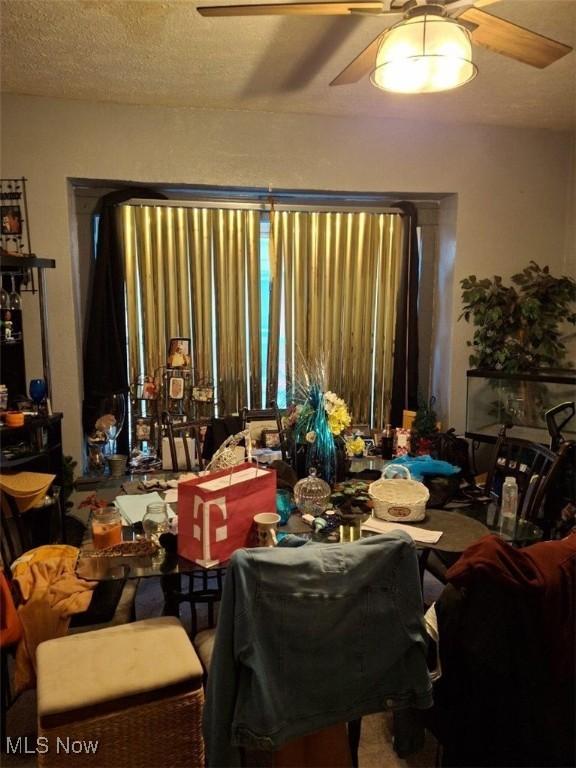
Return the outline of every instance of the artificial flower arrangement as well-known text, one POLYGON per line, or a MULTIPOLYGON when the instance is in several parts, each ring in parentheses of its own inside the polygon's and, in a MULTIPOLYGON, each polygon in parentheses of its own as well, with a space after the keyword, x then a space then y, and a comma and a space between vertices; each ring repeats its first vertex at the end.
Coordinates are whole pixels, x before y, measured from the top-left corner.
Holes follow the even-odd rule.
MULTIPOLYGON (((344 400, 331 391, 323 393, 313 385, 304 404, 291 404, 283 420, 283 425, 286 430, 296 432, 300 442, 304 430, 313 424, 320 405, 321 399, 326 416, 329 429, 332 435, 338 436, 351 424, 351 417, 344 400)), ((315 442, 315 432, 312 428, 305 432, 305 442, 315 442)))
POLYGON ((331 391, 324 392, 319 379, 308 379, 307 386, 304 392, 303 403, 291 405, 284 419, 284 428, 292 433, 295 446, 306 445, 306 471, 314 465, 323 479, 330 483, 334 481, 336 474, 336 439, 351 422, 351 417, 344 400, 331 391))

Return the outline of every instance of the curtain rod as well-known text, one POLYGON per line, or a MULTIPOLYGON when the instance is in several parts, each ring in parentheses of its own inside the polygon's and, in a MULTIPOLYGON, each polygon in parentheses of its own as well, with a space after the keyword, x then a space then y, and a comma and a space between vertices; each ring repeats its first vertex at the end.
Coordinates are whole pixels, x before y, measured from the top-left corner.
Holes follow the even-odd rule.
POLYGON ((158 200, 133 198, 121 204, 121 206, 173 207, 194 208, 216 208, 257 210, 268 212, 273 208, 278 211, 353 212, 366 212, 392 214, 404 214, 401 209, 394 207, 385 207, 375 202, 371 203, 367 201, 363 204, 356 200, 353 204, 348 204, 344 201, 332 202, 324 201, 318 204, 310 203, 291 204, 274 200, 272 204, 268 202, 255 202, 223 200, 219 201, 209 200, 158 200))

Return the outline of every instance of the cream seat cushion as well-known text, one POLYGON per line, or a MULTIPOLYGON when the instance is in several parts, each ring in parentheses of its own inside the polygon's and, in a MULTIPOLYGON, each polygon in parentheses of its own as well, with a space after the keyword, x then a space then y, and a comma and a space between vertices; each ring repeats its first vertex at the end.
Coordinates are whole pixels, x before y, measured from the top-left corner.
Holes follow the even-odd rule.
POLYGON ((202 666, 180 621, 173 617, 160 617, 64 637, 40 643, 37 652, 38 678, 38 716, 43 717, 88 707, 126 697, 149 692, 190 681, 201 684, 202 666))
POLYGON ((206 674, 209 673, 214 646, 216 631, 213 627, 202 631, 196 634, 193 640, 194 645, 206 674))

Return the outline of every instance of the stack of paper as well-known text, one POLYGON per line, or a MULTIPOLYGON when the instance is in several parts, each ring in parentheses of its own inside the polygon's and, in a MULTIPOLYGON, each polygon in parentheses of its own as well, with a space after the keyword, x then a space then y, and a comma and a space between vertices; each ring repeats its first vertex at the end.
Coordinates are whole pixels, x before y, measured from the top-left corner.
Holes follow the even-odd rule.
POLYGON ((407 524, 388 522, 372 517, 362 524, 361 529, 376 533, 388 533, 397 530, 401 530, 407 533, 415 541, 421 543, 434 544, 438 542, 442 535, 442 531, 433 531, 417 527, 407 524))
MULTIPOLYGON (((142 521, 148 505, 154 503, 161 503, 165 500, 156 492, 147 494, 129 495, 123 495, 116 497, 115 503, 127 520, 132 524, 142 521)), ((171 507, 167 504, 167 512, 169 518, 173 517, 174 513, 171 507)))

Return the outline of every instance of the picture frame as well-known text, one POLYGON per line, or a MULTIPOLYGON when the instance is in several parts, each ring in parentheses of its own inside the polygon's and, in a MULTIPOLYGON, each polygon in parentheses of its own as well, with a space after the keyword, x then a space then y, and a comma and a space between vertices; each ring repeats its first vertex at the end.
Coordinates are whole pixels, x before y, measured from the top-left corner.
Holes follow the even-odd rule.
POLYGON ((192 387, 192 399, 198 402, 212 402, 214 398, 214 387, 207 385, 198 385, 192 387))
POLYGON ((263 448, 272 449, 279 449, 281 445, 280 433, 276 430, 262 429, 261 443, 263 448))
POLYGON ((154 400, 158 397, 157 387, 152 376, 146 375, 143 380, 138 382, 137 389, 137 399, 154 400))
POLYGON ((16 204, 0 205, 0 218, 1 234, 4 236, 22 236, 23 226, 22 221, 23 219, 20 205, 16 204))
POLYGON ((31 248, 26 193, 26 177, 0 179, 0 249, 4 255, 26 255, 32 252, 31 248))
POLYGON ((137 417, 135 423, 136 439, 142 441, 148 441, 151 439, 152 425, 152 419, 149 417, 137 417))
POLYGON ((376 449, 376 445, 374 439, 370 437, 363 437, 364 442, 366 447, 366 455, 374 455, 374 453, 376 449))
POLYGON ((167 368, 182 368, 189 367, 191 362, 190 351, 191 338, 181 337, 174 337, 170 339, 167 354, 167 368))
POLYGON ((179 376, 171 376, 169 384, 169 397, 174 400, 182 400, 184 397, 184 378, 179 376))

